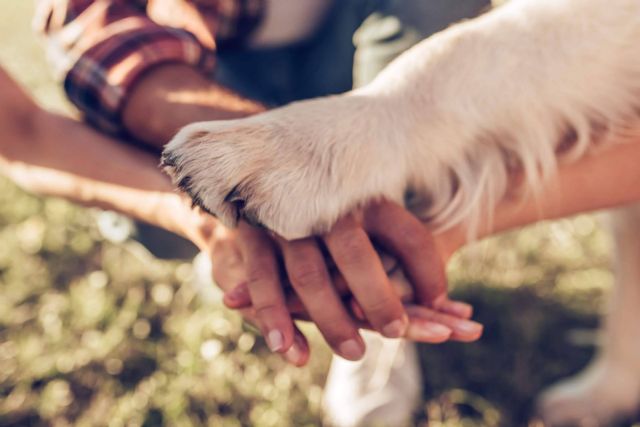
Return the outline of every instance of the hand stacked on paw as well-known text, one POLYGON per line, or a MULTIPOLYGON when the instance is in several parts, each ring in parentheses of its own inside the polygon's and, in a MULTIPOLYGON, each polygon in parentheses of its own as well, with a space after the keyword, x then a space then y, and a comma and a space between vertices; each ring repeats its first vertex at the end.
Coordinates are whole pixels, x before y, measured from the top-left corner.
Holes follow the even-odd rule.
POLYGON ((321 237, 287 241, 243 222, 234 230, 225 230, 213 240, 212 254, 214 279, 225 292, 225 304, 231 308, 240 309, 245 317, 260 328, 271 350, 282 353, 287 360, 296 365, 305 365, 309 355, 308 343, 294 323, 296 319, 313 321, 335 353, 353 361, 361 358, 365 350, 358 328, 373 329, 388 337, 403 337, 420 342, 439 343, 449 340, 469 342, 479 339, 483 326, 470 320, 472 309, 467 304, 450 300, 447 296, 446 281, 442 265, 449 256, 442 242, 435 241, 425 226, 401 207, 390 202, 379 202, 341 219, 332 230, 321 237), (377 247, 396 257, 400 265, 395 265, 387 254, 380 256, 377 247))

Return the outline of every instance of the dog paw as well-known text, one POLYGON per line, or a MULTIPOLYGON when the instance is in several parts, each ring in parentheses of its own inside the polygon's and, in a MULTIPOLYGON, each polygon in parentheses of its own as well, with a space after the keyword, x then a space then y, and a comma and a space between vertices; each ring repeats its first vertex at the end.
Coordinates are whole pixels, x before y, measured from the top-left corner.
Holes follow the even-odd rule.
POLYGON ((539 400, 539 413, 546 426, 556 427, 565 426, 594 427, 603 427, 610 426, 616 420, 633 414, 640 402, 640 379, 637 370, 626 368, 601 359, 597 361, 583 372, 575 377, 560 382, 543 393, 539 400))
MULTIPOLYGON (((218 217, 225 225, 234 226, 240 218, 263 226, 288 239, 299 238, 327 231, 340 216, 373 199, 384 197, 401 203, 407 183, 405 157, 381 122, 389 118, 386 109, 378 107, 379 99, 351 94, 302 102, 245 119, 226 121, 196 123, 183 128, 165 148, 163 155, 163 165, 178 186, 192 197, 195 204, 218 217)), ((395 138, 402 133, 396 127, 395 138)))

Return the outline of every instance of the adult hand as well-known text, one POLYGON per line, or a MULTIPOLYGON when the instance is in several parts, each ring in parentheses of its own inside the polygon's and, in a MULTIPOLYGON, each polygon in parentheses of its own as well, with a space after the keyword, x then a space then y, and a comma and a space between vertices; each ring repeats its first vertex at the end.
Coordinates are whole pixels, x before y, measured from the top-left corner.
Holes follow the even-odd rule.
POLYGON ((466 304, 448 300, 442 258, 431 235, 423 224, 402 208, 390 202, 379 202, 340 220, 328 234, 317 239, 311 238, 288 242, 278 238, 272 239, 266 232, 243 223, 238 228, 238 248, 247 273, 245 282, 224 297, 226 304, 234 309, 252 305, 256 312, 259 324, 272 350, 281 352, 289 349, 293 341, 293 322, 287 306, 286 282, 290 283, 305 310, 301 314, 296 308, 295 297, 289 307, 296 314, 314 321, 334 352, 350 360, 358 360, 364 354, 364 345, 358 331, 359 327, 368 326, 388 337, 405 337, 425 342, 441 342, 450 338, 468 341, 478 338, 483 330, 479 324, 467 320, 471 315, 471 308, 466 304), (410 309, 411 322, 404 309, 399 293, 393 287, 371 240, 399 258, 413 288, 416 301, 423 309, 410 309), (352 293, 357 309, 362 312, 365 323, 353 317, 345 306, 340 291, 345 289, 352 293), (332 269, 327 267, 325 252, 334 260, 336 267, 332 278, 332 269), (282 254, 284 268, 280 265, 278 253, 282 254))
MULTIPOLYGON (((210 251, 213 277, 217 285, 225 292, 229 293, 240 283, 247 283, 247 272, 241 251, 239 233, 237 229, 231 230, 223 226, 217 226, 214 230, 211 242, 210 251)), ((306 339, 297 327, 292 324, 292 335, 291 344, 286 351, 281 351, 284 358, 289 362, 297 366, 302 366, 307 363, 309 356, 309 347, 306 339)), ((249 304, 244 308, 239 308, 240 313, 246 321, 258 327, 264 331, 265 329, 258 317, 261 313, 249 304)))

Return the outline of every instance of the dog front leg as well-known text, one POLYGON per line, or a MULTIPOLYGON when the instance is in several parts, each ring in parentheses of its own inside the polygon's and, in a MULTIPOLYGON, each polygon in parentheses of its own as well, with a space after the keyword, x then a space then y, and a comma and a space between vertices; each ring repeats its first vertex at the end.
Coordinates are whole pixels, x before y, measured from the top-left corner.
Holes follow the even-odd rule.
POLYGON ((542 415, 549 425, 584 425, 609 426, 614 419, 633 413, 640 402, 640 204, 614 211, 612 215, 612 226, 616 249, 615 254, 616 283, 610 303, 610 309, 605 321, 602 346, 593 362, 585 371, 574 378, 561 382, 544 394, 541 400, 541 409, 542 415))

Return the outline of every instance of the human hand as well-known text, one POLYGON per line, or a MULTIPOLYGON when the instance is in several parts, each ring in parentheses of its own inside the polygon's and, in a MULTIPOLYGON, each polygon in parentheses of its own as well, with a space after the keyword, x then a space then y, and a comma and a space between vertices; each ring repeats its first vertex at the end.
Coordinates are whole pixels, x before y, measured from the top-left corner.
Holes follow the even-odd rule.
MULTIPOLYGON (((214 229, 209 253, 212 261, 212 273, 215 283, 226 293, 231 293, 238 283, 246 283, 247 279, 245 264, 243 260, 238 229, 229 229, 220 225, 214 229)), ((292 345, 285 351, 281 351, 282 356, 290 363, 297 366, 302 366, 306 364, 309 358, 309 348, 306 338, 294 324, 292 345)), ((248 303, 245 308, 239 308, 239 312, 246 322, 259 327, 258 311, 248 303)))
MULTIPOLYGON (((174 193, 168 194, 160 194, 156 208, 151 210, 156 214, 151 222, 188 239, 201 250, 208 254, 212 262, 212 273, 215 283, 225 292, 231 292, 238 283, 246 283, 246 275, 245 266, 241 254, 237 229, 229 229, 218 223, 214 217, 198 208, 191 205, 191 201, 180 195, 174 193)), ((307 363, 309 356, 309 348, 306 338, 294 324, 292 329, 293 337, 292 344, 282 355, 290 363, 297 366, 302 366, 307 363)), ((247 303, 247 307, 238 310, 245 321, 255 326, 260 324, 255 309, 247 303)))
POLYGON ((442 245, 438 246, 422 223, 402 208, 389 202, 379 202, 343 219, 325 236, 288 242, 279 238, 271 239, 266 232, 243 223, 237 229, 238 258, 243 260, 246 274, 234 289, 225 296, 225 303, 232 308, 253 307, 261 328, 272 350, 282 352, 291 347, 293 332, 292 316, 314 321, 334 352, 350 360, 358 360, 364 354, 364 345, 357 329, 361 327, 369 327, 389 337, 404 337, 419 341, 436 343, 452 339, 471 342, 480 336, 483 327, 467 319, 471 316, 471 306, 449 300, 446 293, 446 282, 442 265, 445 250, 442 245), (404 309, 400 297, 407 285, 401 272, 388 275, 370 239, 398 257, 414 289, 415 300, 419 305, 404 309), (328 268, 323 253, 325 249, 335 261, 336 269, 328 268), (361 315, 359 320, 346 308, 343 299, 361 315), (283 269, 279 263, 278 253, 282 254, 283 269), (292 289, 287 290, 283 283, 291 283, 292 289), (344 292, 353 294, 353 301, 349 295, 343 297, 344 292))

